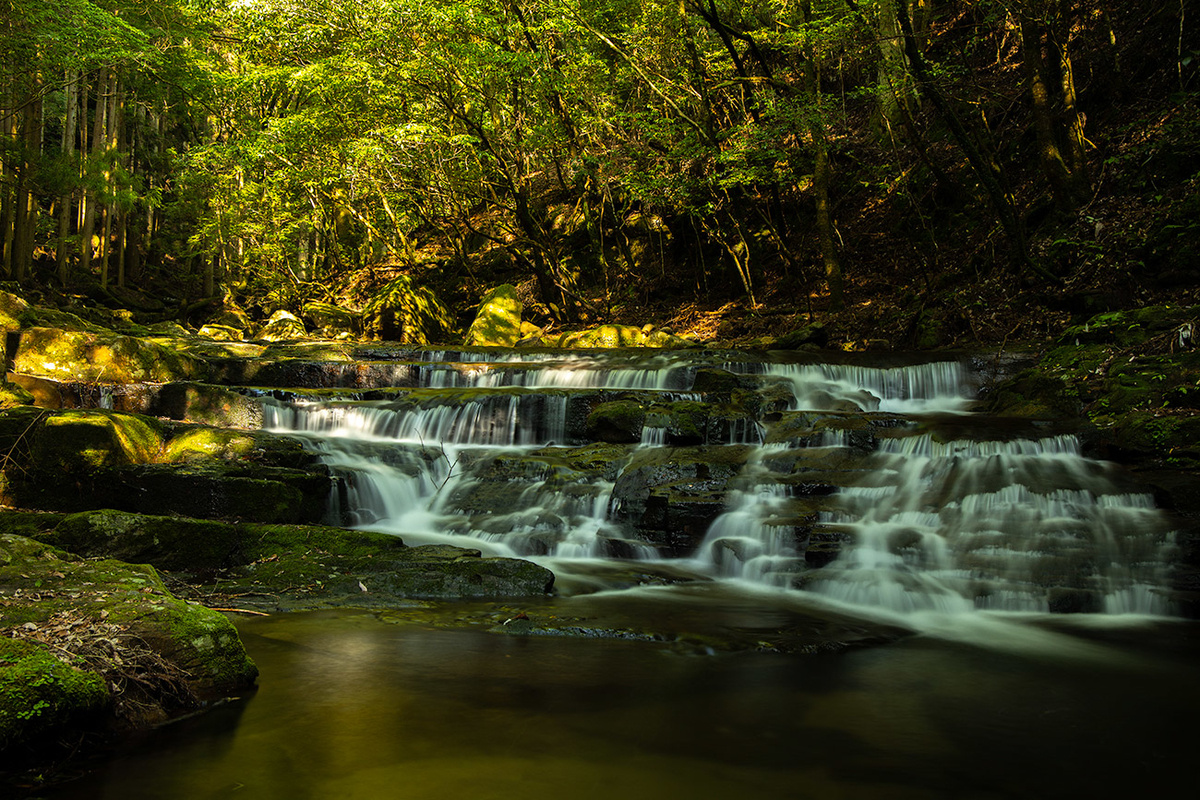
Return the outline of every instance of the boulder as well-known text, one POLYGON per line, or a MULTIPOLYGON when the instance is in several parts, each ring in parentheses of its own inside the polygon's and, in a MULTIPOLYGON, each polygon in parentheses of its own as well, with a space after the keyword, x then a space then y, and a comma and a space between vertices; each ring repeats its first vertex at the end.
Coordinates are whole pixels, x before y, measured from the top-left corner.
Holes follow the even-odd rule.
POLYGON ((164 720, 168 714, 198 706, 202 700, 253 685, 258 673, 231 623, 218 612, 182 601, 169 593, 153 566, 128 564, 108 559, 88 560, 18 534, 0 533, 0 586, 4 587, 0 643, 0 753, 4 756, 69 738, 77 743, 79 731, 115 724, 135 727, 164 720))
POLYGON ((521 321, 523 305, 514 286, 506 284, 494 288, 485 295, 480 304, 475 318, 467 333, 464 344, 468 346, 494 346, 513 347, 520 340, 541 334, 541 330, 535 328, 526 334, 521 321))
POLYGON ((20 332, 16 353, 9 354, 13 359, 13 372, 66 381, 125 383, 142 382, 164 383, 179 380, 202 380, 208 370, 202 361, 184 352, 183 345, 175 346, 168 340, 148 340, 113 334, 55 328, 33 327, 20 332))
POLYGON ((372 296, 363 307, 365 333, 369 338, 415 344, 427 344, 444 339, 454 327, 453 321, 448 312, 431 289, 417 285, 409 276, 403 275, 390 282, 372 296))
POLYGON ((327 303, 315 302, 308 302, 303 309, 303 316, 311 322, 326 337, 333 338, 346 334, 353 336, 360 335, 362 328, 362 317, 360 313, 343 307, 327 303))
POLYGON ((303 323, 299 318, 285 310, 276 310, 268 320, 256 333, 254 338, 261 341, 274 342, 305 338, 308 335, 303 323))
POLYGON ((206 324, 198 330, 198 335, 218 341, 240 341, 244 339, 244 330, 229 326, 214 324, 206 324))

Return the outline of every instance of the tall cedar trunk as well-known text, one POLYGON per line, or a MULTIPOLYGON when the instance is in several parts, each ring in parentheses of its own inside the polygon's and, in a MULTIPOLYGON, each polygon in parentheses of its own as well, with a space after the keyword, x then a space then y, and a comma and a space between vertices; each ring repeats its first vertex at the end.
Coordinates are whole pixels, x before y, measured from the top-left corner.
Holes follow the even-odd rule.
MULTIPOLYGON (((71 253, 70 230, 73 213, 73 193, 65 193, 60 197, 58 239, 56 247, 57 277, 60 284, 65 287, 68 283, 71 253)), ((65 116, 63 128, 62 149, 63 155, 69 159, 74 155, 77 134, 78 114, 78 84, 79 74, 77 70, 67 69, 65 73, 65 116)))
POLYGON ((41 76, 33 76, 30 88, 30 97, 25 101, 22 114, 23 121, 21 132, 22 152, 19 169, 16 198, 12 277, 18 282, 24 280, 27 268, 31 267, 36 223, 36 198, 34 192, 34 184, 40 156, 42 136, 42 107, 40 87, 41 76))
MULTIPOLYGON (((5 278, 12 276, 13 250, 15 242, 15 215, 16 206, 13 188, 16 182, 15 165, 7 158, 0 158, 0 240, 2 240, 2 267, 5 278)), ((15 151, 17 129, 16 125, 17 119, 16 106, 17 90, 12 76, 0 71, 0 138, 6 151, 15 151)))
MULTIPOLYGON (((126 140, 125 109, 125 89, 121 87, 117 95, 115 121, 115 132, 110 136, 110 140, 115 142, 116 153, 114 157, 119 156, 120 163, 127 171, 130 165, 128 161, 129 146, 126 140)), ((115 204, 115 245, 117 276, 117 285, 120 289, 125 287, 125 255, 127 226, 125 209, 119 204, 115 204)))
MULTIPOLYGON (((91 181, 85 181, 84 200, 86 206, 81 234, 81 271, 85 274, 90 275, 94 253, 93 239, 95 234, 97 203, 96 193, 91 181)), ((105 119, 107 108, 106 94, 107 78, 102 72, 95 79, 95 99, 90 143, 93 161, 102 154, 105 141, 105 119)))
MULTIPOLYGON (((815 107, 815 113, 809 115, 809 131, 814 145, 814 165, 813 186, 816 197, 817 226, 823 266, 829 292, 831 310, 839 310, 844 307, 844 276, 836 248, 830 201, 830 191, 832 179, 825 128, 820 107, 820 89, 816 63, 811 48, 806 47, 803 73, 806 91, 815 107)), ((804 23, 811 21, 811 0, 804 0, 801 7, 804 23)))
POLYGON ((895 11, 895 4, 900 0, 880 0, 880 12, 877 23, 878 43, 880 57, 877 72, 878 92, 881 120, 889 136, 894 136, 896 126, 904 127, 908 116, 908 94, 909 74, 902 41, 895 11))
POLYGON ((106 105, 106 123, 104 139, 105 179, 105 188, 108 202, 104 205, 104 219, 102 229, 100 282, 102 288, 108 288, 111 246, 116 208, 115 196, 116 192, 116 184, 118 81, 117 73, 111 72, 108 82, 106 105))

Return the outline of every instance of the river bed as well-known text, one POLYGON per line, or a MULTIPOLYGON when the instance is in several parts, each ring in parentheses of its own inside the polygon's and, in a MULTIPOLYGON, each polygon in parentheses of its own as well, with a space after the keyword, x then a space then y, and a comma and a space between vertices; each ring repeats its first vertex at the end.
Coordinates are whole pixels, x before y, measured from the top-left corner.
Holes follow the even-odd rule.
POLYGON ((1119 617, 979 614, 923 621, 927 631, 889 644, 806 655, 760 652, 706 653, 671 642, 516 635, 432 626, 426 616, 344 610, 288 614, 239 621, 242 638, 262 672, 257 691, 192 719, 164 727, 127 746, 98 771, 47 796, 58 798, 593 798, 730 797, 855 798, 1154 796, 1192 783, 1200 689, 1193 678, 1198 649, 1195 622, 1119 617))

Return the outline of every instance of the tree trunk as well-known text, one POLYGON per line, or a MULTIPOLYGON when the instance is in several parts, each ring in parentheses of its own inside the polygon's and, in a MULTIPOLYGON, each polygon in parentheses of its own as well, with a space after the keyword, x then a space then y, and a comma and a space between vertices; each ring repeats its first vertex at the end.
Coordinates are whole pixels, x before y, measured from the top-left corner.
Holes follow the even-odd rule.
POLYGON ((1074 101, 1074 86, 1064 44, 1054 41, 1055 36, 1044 21, 1022 12, 1019 19, 1022 50, 1030 93, 1040 166, 1050 186, 1055 205, 1061 212, 1071 212, 1086 199, 1087 181, 1083 171, 1082 125, 1074 101), (1060 140, 1071 149, 1060 148, 1060 140))
MULTIPOLYGON (((3 275, 7 278, 12 276, 16 226, 16 204, 14 191, 16 182, 16 169, 10 159, 0 157, 0 239, 2 243, 2 265, 3 275)), ((0 141, 6 151, 15 151, 17 140, 17 114, 16 110, 18 93, 13 76, 0 72, 0 141)))
MULTIPOLYGON (((817 227, 823 266, 830 297, 830 310, 841 310, 844 306, 844 276, 836 247, 830 200, 830 191, 832 179, 825 128, 820 106, 820 83, 815 60, 810 48, 805 48, 803 73, 806 92, 816 111, 809 115, 809 129, 814 149, 814 165, 813 186, 816 198, 817 227)), ((806 24, 811 21, 811 0, 804 0, 801 7, 802 19, 806 24)))
POLYGON ((34 194, 34 181, 41 154, 42 128, 42 103, 40 97, 41 76, 34 76, 31 82, 29 98, 25 101, 22 116, 23 120, 21 132, 21 153, 16 195, 14 245, 11 277, 19 282, 24 280, 27 269, 31 268, 36 220, 36 198, 34 194))
MULTIPOLYGON (((73 193, 65 193, 60 198, 58 237, 56 248, 57 279, 64 288, 68 283, 71 252, 70 229, 73 212, 73 193)), ((68 161, 74 154, 77 134, 78 114, 78 86, 79 74, 77 70, 67 69, 65 73, 65 116, 63 128, 62 151, 68 161)))
POLYGON ((1013 200, 1002 188, 999 177, 999 167, 985 157, 968 132, 964 124, 937 87, 917 43, 907 7, 908 0, 901 0, 897 7, 897 20, 904 38, 906 54, 919 88, 944 118, 953 138, 963 151, 972 170, 982 186, 1006 234, 1015 264, 1022 268, 1029 267, 1048 280, 1055 281, 1059 280, 1030 259, 1022 221, 1016 210, 1013 200))
MULTIPOLYGON (((90 180, 85 182, 84 199, 86 206, 81 234, 81 272, 90 275, 94 253, 94 240, 96 224, 97 200, 95 191, 90 180)), ((96 97, 94 107, 93 127, 91 133, 91 156, 94 161, 101 156, 105 142, 105 132, 107 105, 106 94, 107 78, 102 72, 95 80, 96 97)))
POLYGON ((100 280, 101 287, 107 289, 109 280, 110 257, 116 210, 116 186, 118 88, 119 84, 116 72, 111 72, 107 85, 107 91, 104 134, 105 184, 107 199, 104 210, 104 219, 102 228, 100 280))

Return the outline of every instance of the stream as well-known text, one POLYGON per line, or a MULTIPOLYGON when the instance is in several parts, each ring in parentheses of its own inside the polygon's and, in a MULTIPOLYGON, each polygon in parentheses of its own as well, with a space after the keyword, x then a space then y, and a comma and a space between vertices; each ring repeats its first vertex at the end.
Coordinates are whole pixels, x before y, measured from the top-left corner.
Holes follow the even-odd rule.
POLYGON ((1198 645, 1172 586, 1177 526, 1129 474, 1089 457, 1072 430, 1040 421, 986 419, 972 410, 984 373, 978 360, 815 359, 793 354, 464 351, 379 351, 377 362, 337 388, 262 390, 265 429, 301 438, 331 471, 330 523, 399 535, 409 544, 446 543, 539 562, 556 572, 556 596, 510 602, 410 603, 391 610, 305 612, 238 621, 246 647, 261 669, 258 691, 129 744, 102 769, 47 796, 60 797, 715 797, 1039 797, 1154 793, 1188 783, 1200 693, 1193 676, 1198 645), (525 611, 531 619, 604 620, 604 625, 522 635, 502 622, 525 611), (828 636, 785 648, 771 632, 815 629, 829 618, 836 629, 880 632, 878 638, 828 636))

